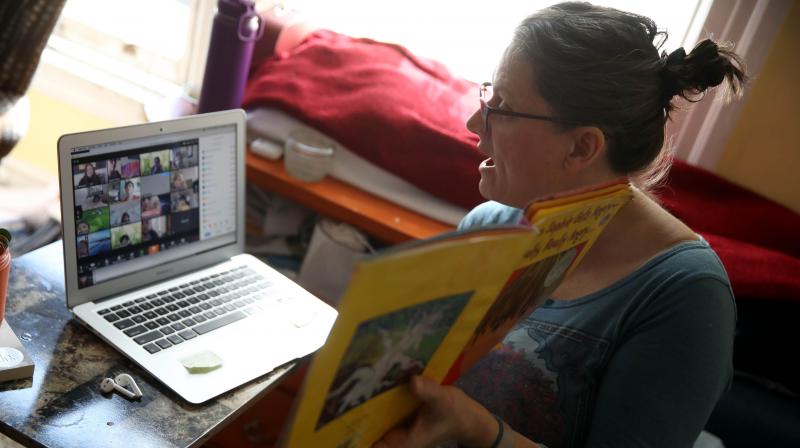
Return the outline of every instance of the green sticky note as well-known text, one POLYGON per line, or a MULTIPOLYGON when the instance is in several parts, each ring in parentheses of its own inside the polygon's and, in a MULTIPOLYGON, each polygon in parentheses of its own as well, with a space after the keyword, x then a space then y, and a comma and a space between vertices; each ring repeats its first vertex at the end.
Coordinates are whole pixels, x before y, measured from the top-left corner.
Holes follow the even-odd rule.
POLYGON ((182 365, 192 374, 208 373, 222 366, 222 359, 214 353, 210 351, 204 351, 192 355, 181 360, 182 365))

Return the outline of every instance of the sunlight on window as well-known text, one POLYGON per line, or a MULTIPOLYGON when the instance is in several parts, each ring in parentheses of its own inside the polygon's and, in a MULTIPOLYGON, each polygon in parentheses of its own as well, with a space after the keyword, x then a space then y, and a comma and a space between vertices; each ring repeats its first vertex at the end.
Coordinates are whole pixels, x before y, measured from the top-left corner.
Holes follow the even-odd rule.
POLYGON ((83 28, 79 32, 96 47, 112 46, 119 42, 125 45, 135 46, 137 50, 152 53, 172 61, 178 61, 183 58, 186 51, 191 23, 190 18, 191 11, 189 0, 68 0, 62 14, 62 19, 73 26, 83 28))
POLYGON ((137 0, 133 2, 129 0, 69 0, 64 7, 63 17, 83 24, 107 35, 116 37, 129 44, 136 45, 175 61, 179 60, 183 55, 189 35, 190 22, 189 17, 190 9, 188 0, 137 0))
MULTIPOLYGON (((97 70, 160 95, 171 95, 174 90, 194 91, 198 89, 204 66, 207 41, 216 0, 68 0, 49 45, 70 61, 79 60, 97 70)), ((366 0, 261 0, 268 4, 284 4, 314 25, 356 37, 366 37, 402 45, 418 55, 441 61, 455 74, 476 82, 489 80, 501 55, 511 38, 514 28, 526 15, 556 2, 552 0, 499 0, 491 3, 486 0, 405 0, 394 2, 366 0)), ((643 2, 639 0, 598 0, 597 3, 649 16, 671 35, 664 48, 669 51, 683 44, 689 46, 704 19, 710 0, 674 0, 670 2, 643 2)))
MULTIPOLYGON (((433 1, 429 0, 406 0, 395 2, 356 0, 286 0, 286 6, 293 8, 316 25, 356 37, 366 37, 400 44, 417 54, 444 62, 456 74, 477 82, 490 79, 498 58, 510 40, 514 27, 529 13, 557 2, 542 0, 510 0, 491 2, 484 0, 433 1)), ((644 2, 637 0, 604 0, 597 3, 648 16, 655 20, 660 29, 666 29, 671 36, 664 47, 668 51, 681 46, 700 0, 675 0, 671 2, 644 2)))

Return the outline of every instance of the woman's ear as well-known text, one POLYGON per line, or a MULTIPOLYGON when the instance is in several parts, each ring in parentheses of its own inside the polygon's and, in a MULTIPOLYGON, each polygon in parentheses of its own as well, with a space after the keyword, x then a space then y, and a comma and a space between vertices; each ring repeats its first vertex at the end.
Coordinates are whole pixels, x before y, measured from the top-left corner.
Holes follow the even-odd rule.
POLYGON ((598 127, 592 126, 582 126, 574 129, 570 132, 573 138, 573 146, 564 161, 566 169, 570 171, 579 171, 591 165, 605 154, 606 146, 605 134, 598 127))

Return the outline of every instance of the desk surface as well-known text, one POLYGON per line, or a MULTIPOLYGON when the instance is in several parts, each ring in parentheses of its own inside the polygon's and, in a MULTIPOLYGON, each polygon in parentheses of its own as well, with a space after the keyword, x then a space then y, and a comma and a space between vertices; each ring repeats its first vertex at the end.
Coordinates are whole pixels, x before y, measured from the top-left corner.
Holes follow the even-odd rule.
POLYGON ((452 225, 424 216, 338 180, 328 177, 317 183, 307 183, 291 177, 283 170, 283 161, 271 161, 247 151, 246 161, 248 181, 268 190, 293 200, 325 216, 352 224, 374 237, 387 243, 398 243, 431 237, 455 229, 452 225))
POLYGON ((264 395, 277 380, 288 372, 287 368, 257 379, 202 405, 194 405, 184 401, 141 369, 74 320, 65 305, 62 245, 57 242, 12 261, 7 301, 6 318, 35 362, 34 378, 0 384, 0 432, 25 445, 62 447, 153 446, 180 447, 198 445, 264 395), (145 395, 140 401, 129 401, 118 394, 104 395, 100 393, 99 384, 103 378, 115 376, 123 372, 131 374, 145 395))

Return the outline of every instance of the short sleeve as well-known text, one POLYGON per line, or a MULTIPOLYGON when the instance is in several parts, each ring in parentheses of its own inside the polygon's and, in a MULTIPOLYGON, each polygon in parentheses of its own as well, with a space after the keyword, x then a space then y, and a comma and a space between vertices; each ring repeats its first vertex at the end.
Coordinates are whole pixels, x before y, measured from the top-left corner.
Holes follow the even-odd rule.
POLYGON ((481 204, 472 209, 461 221, 458 226, 458 230, 464 230, 481 227, 496 225, 514 225, 518 224, 522 221, 523 215, 522 210, 504 205, 493 201, 489 201, 481 204))
POLYGON ((733 372, 732 356, 735 320, 735 306, 729 285, 719 278, 704 277, 681 280, 670 286, 642 311, 634 327, 627 329, 600 382, 586 447, 690 447, 698 436, 723 392, 729 387, 733 372))

